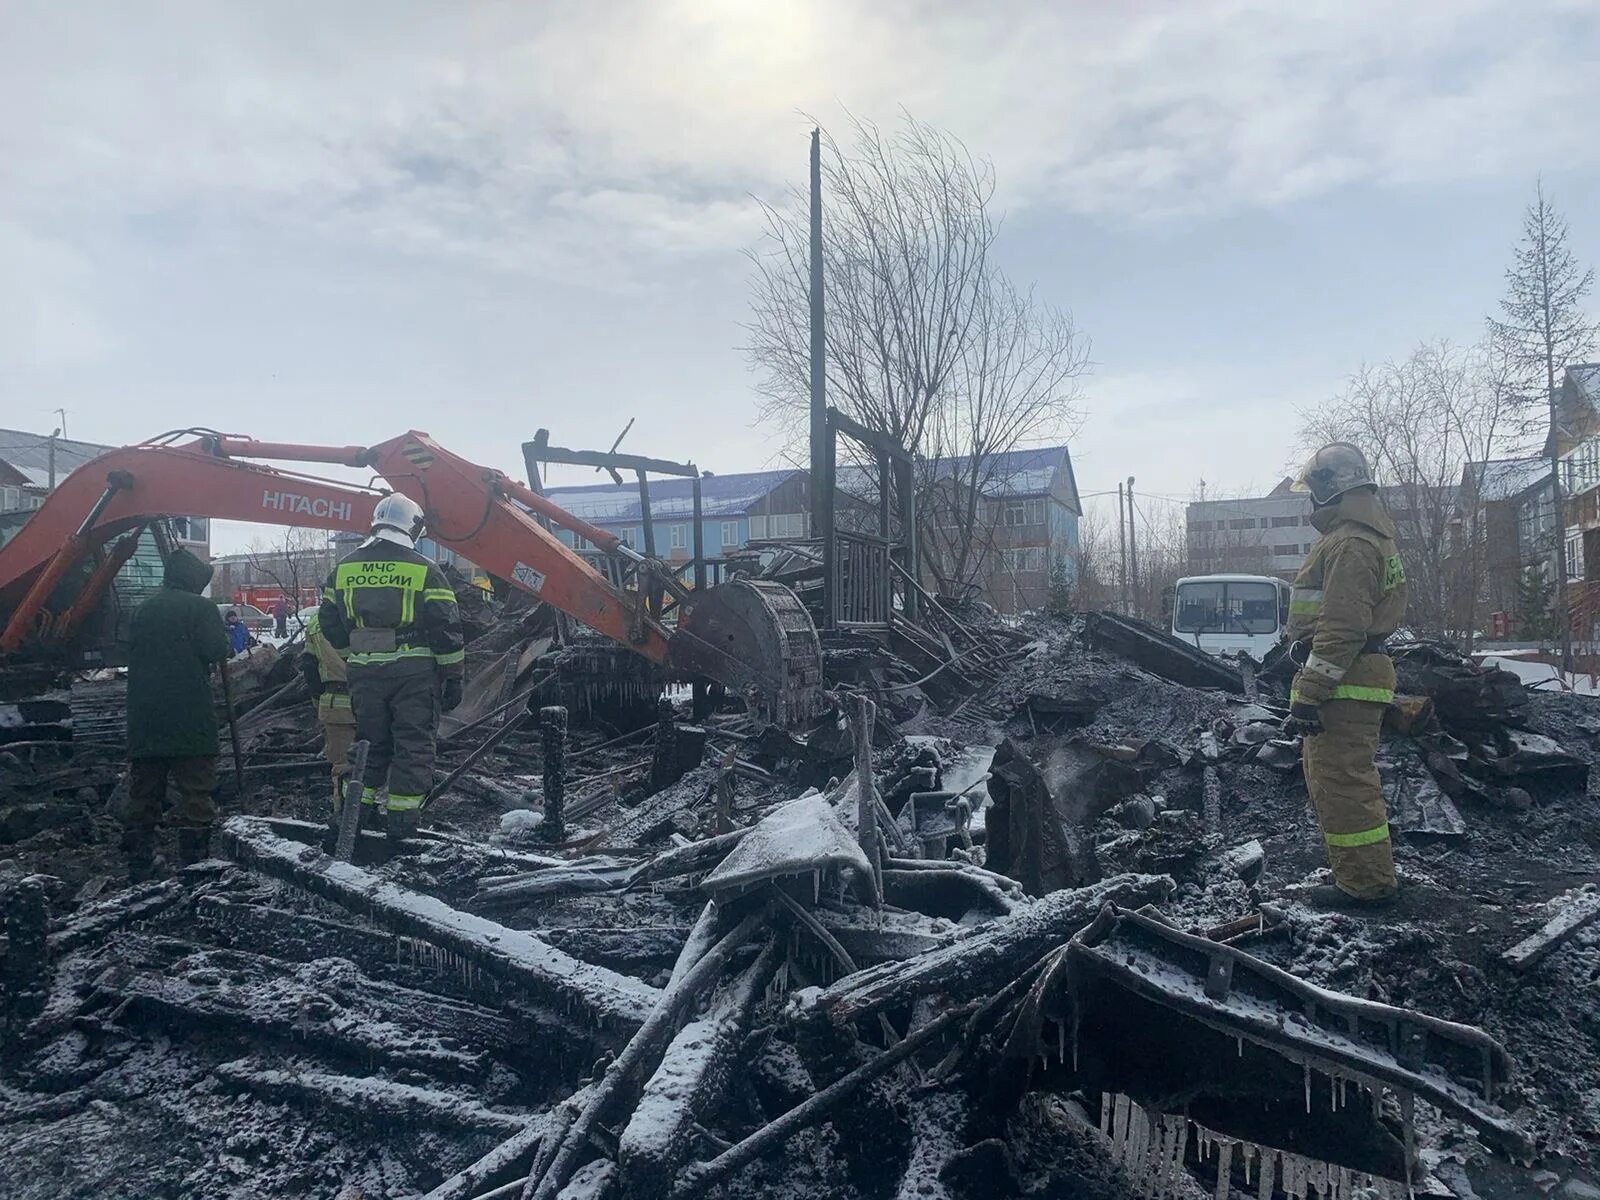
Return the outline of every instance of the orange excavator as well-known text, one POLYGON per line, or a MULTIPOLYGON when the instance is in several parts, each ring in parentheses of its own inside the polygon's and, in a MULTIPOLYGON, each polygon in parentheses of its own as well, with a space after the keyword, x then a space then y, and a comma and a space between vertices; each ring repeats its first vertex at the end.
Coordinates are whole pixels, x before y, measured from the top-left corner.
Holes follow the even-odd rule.
POLYGON ((372 446, 325 447, 261 441, 204 430, 185 430, 100 455, 66 477, 0 551, 0 660, 62 658, 73 650, 144 531, 174 516, 198 516, 367 533, 374 504, 391 489, 423 506, 429 538, 678 676, 710 678, 742 698, 757 719, 793 728, 807 724, 823 707, 820 643, 808 613, 793 592, 778 583, 741 579, 696 592, 681 586, 672 567, 637 552, 611 533, 582 520, 498 470, 472 464, 415 430, 372 446), (370 469, 388 488, 351 485, 258 462, 328 463, 370 469), (636 587, 618 586, 564 544, 545 523, 587 540, 616 566, 616 578, 636 587), (665 594, 675 599, 656 611, 646 598, 665 594))

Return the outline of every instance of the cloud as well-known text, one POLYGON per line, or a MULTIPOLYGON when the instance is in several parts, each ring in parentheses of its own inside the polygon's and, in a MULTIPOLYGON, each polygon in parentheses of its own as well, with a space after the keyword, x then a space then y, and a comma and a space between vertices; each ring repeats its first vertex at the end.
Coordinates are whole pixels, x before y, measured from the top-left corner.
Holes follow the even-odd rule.
POLYGON ((84 258, 64 243, 35 234, 0 217, 0 372, 20 372, 73 366, 100 358, 116 341, 104 328, 90 301, 92 271, 84 258))
POLYGON ((90 221, 151 210, 266 220, 326 237, 618 287, 668 261, 737 250, 757 228, 748 193, 773 194, 803 171, 803 110, 891 119, 899 106, 951 129, 997 163, 1006 205, 1051 207, 1115 220, 1225 213, 1294 201, 1356 182, 1415 187, 1593 159, 1599 152, 1578 114, 1600 110, 1600 76, 1592 70, 1600 15, 1580 5, 1517 5, 1468 0, 1401 5, 1244 2, 1149 6, 1002 1, 990 5, 714 0, 634 3, 259 5, 196 2, 159 6, 25 4, 11 9, 0 45, 0 214, 25 223, 47 213, 90 221))

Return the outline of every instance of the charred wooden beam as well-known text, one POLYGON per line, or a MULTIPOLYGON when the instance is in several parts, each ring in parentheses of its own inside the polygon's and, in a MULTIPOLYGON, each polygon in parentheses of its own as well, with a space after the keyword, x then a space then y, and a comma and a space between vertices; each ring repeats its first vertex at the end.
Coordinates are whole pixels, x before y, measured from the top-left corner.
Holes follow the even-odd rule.
POLYGON ((185 894, 184 886, 179 879, 169 879, 143 885, 107 898, 81 911, 58 925, 49 937, 50 954, 59 956, 101 939, 113 932, 136 922, 150 919, 179 901, 185 894))
POLYGON ((773 977, 781 957, 776 940, 739 978, 717 990, 703 1014, 680 1029, 646 1086, 620 1140, 619 1159, 622 1186, 627 1196, 641 1200, 666 1196, 693 1146, 694 1126, 721 1105, 732 1069, 749 1030, 755 1007, 773 977))
POLYGON ((1501 957, 1507 965, 1518 971, 1526 971, 1540 963, 1571 937, 1600 918, 1600 893, 1583 891, 1562 898, 1555 915, 1540 930, 1504 952, 1501 957))
MULTIPOLYGON (((730 957, 756 935, 767 915, 758 908, 746 914, 690 966, 680 959, 680 968, 648 1018, 602 1079, 558 1142, 552 1142, 529 1176, 528 1200, 553 1200, 572 1178, 579 1155, 604 1115, 615 1108, 626 1108, 644 1081, 644 1073, 655 1069, 686 1007, 703 989, 720 976, 730 957)), ((686 954, 695 948, 696 939, 691 938, 686 954)))
MULTIPOLYGON (((478 1159, 447 1178, 424 1196, 422 1200, 467 1200, 499 1192, 501 1184, 514 1183, 513 1195, 519 1193, 530 1161, 538 1150, 550 1126, 549 1114, 541 1114, 525 1123, 522 1129, 478 1159)), ((588 1090, 580 1089, 579 1096, 588 1090)))
POLYGON ((525 988, 533 998, 567 1012, 579 1013, 608 1030, 632 1030, 641 1025, 659 1000, 659 991, 633 978, 573 958, 526 931, 512 929, 455 909, 441 900, 393 885, 358 867, 270 833, 254 818, 232 817, 223 825, 223 840, 229 854, 244 865, 328 899, 396 933, 420 938, 458 955, 477 968, 525 988))
POLYGON ((295 1064, 292 1070, 264 1067, 247 1058, 217 1065, 215 1075, 225 1084, 276 1100, 321 1107, 390 1129, 396 1126, 439 1126, 470 1131, 489 1131, 518 1135, 529 1126, 527 1116, 494 1111, 461 1094, 404 1084, 371 1076, 355 1077, 310 1069, 304 1064, 295 1064))
POLYGON ((1163 901, 1174 886, 1168 876, 1123 874, 1086 888, 1056 892, 932 951, 905 962, 888 962, 854 973, 809 998, 796 997, 795 1016, 821 1016, 840 1025, 935 992, 959 1001, 986 994, 1008 983, 1032 963, 1088 925, 1108 902, 1125 908, 1163 901))
POLYGON ((681 1174, 673 1195, 678 1200, 705 1195, 713 1186, 756 1159, 780 1146, 801 1129, 819 1122, 864 1085, 884 1075, 924 1046, 942 1035, 971 1012, 972 1005, 963 1005, 949 1011, 908 1035, 895 1045, 762 1128, 707 1163, 692 1165, 681 1174))
POLYGON ((348 963, 329 959, 310 964, 290 964, 234 951, 206 951, 182 959, 167 970, 140 970, 122 965, 110 967, 94 983, 101 993, 126 1000, 127 1010, 183 1032, 202 1024, 241 1029, 251 1034, 331 1053, 357 1063, 381 1062, 398 1068, 422 1070, 437 1077, 482 1080, 491 1068, 487 1050, 461 1050, 460 1045, 510 1045, 517 1037, 509 1022, 485 1009, 473 1011, 441 998, 364 978, 348 963))

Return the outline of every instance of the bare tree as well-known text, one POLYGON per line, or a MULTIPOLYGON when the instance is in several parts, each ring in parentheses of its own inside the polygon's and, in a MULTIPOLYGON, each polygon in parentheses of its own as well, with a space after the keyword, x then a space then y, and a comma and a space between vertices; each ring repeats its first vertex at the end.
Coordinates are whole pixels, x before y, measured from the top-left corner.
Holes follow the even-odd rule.
MULTIPOLYGON (((922 460, 916 484, 924 564, 941 586, 954 589, 981 579, 995 546, 997 459, 1012 449, 1068 434, 1078 414, 1078 380, 1087 368, 1088 343, 1066 314, 1010 282, 988 257, 999 230, 991 209, 994 170, 950 135, 905 115, 893 133, 851 116, 847 144, 823 132, 824 266, 827 285, 827 385, 830 403, 868 428, 885 433, 922 460)), ((766 235, 751 258, 752 313, 745 350, 760 379, 762 418, 795 441, 805 436, 809 406, 808 197, 794 189, 784 206, 765 205, 766 235)), ((866 479, 875 477, 869 460, 858 465, 866 479)))
POLYGON ((1069 552, 1073 606, 1080 612, 1114 607, 1118 597, 1118 554, 1115 534, 1111 531, 1108 516, 1103 506, 1092 501, 1085 509, 1078 523, 1076 544, 1069 552))
POLYGON ((268 581, 282 593, 289 602, 289 617, 299 625, 298 616, 305 593, 317 589, 331 567, 333 556, 328 535, 325 531, 287 526, 274 538, 259 537, 251 541, 247 553, 248 564, 255 579, 268 581))
POLYGON ((1421 344, 1407 358, 1360 366, 1342 394, 1302 414, 1301 440, 1307 448, 1342 440, 1361 447, 1385 492, 1386 505, 1395 522, 1409 581, 1408 622, 1435 634, 1462 632, 1462 618, 1475 622, 1475 605, 1465 599, 1481 590, 1481 558, 1468 548, 1477 533, 1475 517, 1471 536, 1462 532, 1469 518, 1460 505, 1460 485, 1468 463, 1488 461, 1501 434, 1507 394, 1492 368, 1488 350, 1466 351, 1441 341, 1421 344))
POLYGON ((1506 273, 1507 290, 1500 304, 1502 318, 1488 318, 1490 334, 1503 348, 1522 395, 1529 398, 1525 429, 1534 429, 1542 418, 1548 416, 1548 444, 1556 526, 1553 553, 1556 581, 1556 608, 1561 640, 1563 670, 1571 670, 1572 645, 1567 597, 1566 529, 1559 464, 1563 431, 1558 411, 1557 372, 1569 364, 1582 361, 1594 352, 1600 329, 1582 306, 1595 281, 1593 268, 1581 268, 1568 246, 1568 224, 1544 195, 1541 179, 1524 216, 1522 238, 1513 251, 1513 261, 1506 273))

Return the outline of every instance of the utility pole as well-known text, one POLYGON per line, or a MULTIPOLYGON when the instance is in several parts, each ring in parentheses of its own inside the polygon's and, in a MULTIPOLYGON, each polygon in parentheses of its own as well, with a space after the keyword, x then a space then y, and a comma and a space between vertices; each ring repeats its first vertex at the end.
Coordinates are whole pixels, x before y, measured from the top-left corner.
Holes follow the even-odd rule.
POLYGON ((59 425, 59 431, 62 437, 68 436, 67 431, 67 422, 66 418, 67 414, 65 408, 57 408, 54 412, 60 418, 59 425))
POLYGON ((831 531, 821 528, 825 523, 823 516, 832 499, 820 494, 828 482, 823 444, 829 435, 826 408, 826 353, 822 218, 822 195, 820 128, 812 130, 810 147, 810 242, 809 246, 810 286, 810 363, 810 462, 812 535, 826 537, 831 531))
POLYGON ((1119 564, 1119 588, 1122 613, 1127 616, 1129 609, 1128 566, 1127 541, 1124 502, 1124 484, 1118 484, 1119 564))
POLYGON ((50 435, 48 441, 48 483, 50 492, 54 490, 57 480, 56 455, 57 438, 61 435, 62 429, 58 426, 50 435))
POLYGON ((1136 607, 1139 603, 1135 513, 1134 502, 1134 476, 1130 475, 1127 480, 1128 528, 1128 552, 1130 583, 1130 591, 1136 607))

